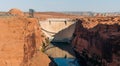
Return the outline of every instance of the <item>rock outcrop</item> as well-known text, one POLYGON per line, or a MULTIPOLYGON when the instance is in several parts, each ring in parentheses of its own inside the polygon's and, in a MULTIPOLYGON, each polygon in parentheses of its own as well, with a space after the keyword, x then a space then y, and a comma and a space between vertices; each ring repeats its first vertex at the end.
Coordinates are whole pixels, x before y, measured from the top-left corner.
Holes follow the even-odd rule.
POLYGON ((24 16, 24 12, 21 11, 21 10, 14 8, 12 9, 8 12, 8 13, 12 15, 20 16, 24 16))
POLYGON ((81 59, 80 63, 84 63, 83 66, 91 65, 92 66, 92 65, 97 66, 95 65, 105 66, 103 65, 108 66, 119 66, 120 64, 120 27, 119 23, 120 25, 119 17, 106 17, 102 18, 84 18, 80 20, 77 21, 76 27, 75 31, 73 35, 72 45, 73 45, 75 51, 76 51, 78 58, 83 59, 83 61, 81 59), (84 60, 85 62, 83 62, 84 60))
POLYGON ((37 19, 34 18, 30 18, 18 16, 10 16, 6 18, 0 18, 0 66, 49 66, 50 60, 45 54, 38 50, 42 44, 41 30, 39 29, 39 25, 37 19))

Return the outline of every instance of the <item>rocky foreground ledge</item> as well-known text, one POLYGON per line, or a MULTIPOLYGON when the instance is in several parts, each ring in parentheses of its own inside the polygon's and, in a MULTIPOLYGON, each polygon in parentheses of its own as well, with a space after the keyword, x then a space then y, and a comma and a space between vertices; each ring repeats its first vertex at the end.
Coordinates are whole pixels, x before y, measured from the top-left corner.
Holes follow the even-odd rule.
POLYGON ((19 10, 13 9, 13 11, 11 11, 7 14, 4 14, 4 16, 0 16, 0 66, 49 66, 50 60, 47 55, 46 55, 40 51, 39 50, 39 49, 42 44, 41 30, 39 28, 39 24, 37 19, 33 18, 29 18, 25 16, 23 16, 23 14, 24 13, 19 10), (22 15, 18 15, 21 14, 22 14, 22 15))

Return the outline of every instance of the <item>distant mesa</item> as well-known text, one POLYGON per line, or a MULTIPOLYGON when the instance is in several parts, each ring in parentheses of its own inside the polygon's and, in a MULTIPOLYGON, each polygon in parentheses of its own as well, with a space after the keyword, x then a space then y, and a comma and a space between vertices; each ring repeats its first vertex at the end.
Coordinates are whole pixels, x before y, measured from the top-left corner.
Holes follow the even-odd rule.
POLYGON ((12 15, 23 16, 24 16, 24 12, 21 11, 21 10, 14 8, 10 10, 9 11, 8 13, 12 15))

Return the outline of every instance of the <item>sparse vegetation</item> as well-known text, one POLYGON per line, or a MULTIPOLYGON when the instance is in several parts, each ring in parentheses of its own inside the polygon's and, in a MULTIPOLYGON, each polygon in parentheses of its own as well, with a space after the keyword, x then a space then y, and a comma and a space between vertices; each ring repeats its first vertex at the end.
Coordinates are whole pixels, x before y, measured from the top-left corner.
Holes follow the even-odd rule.
POLYGON ((45 52, 45 49, 43 48, 40 50, 43 52, 45 52))
POLYGON ((50 43, 49 38, 45 38, 46 44, 49 45, 50 43))
POLYGON ((41 37, 45 37, 45 35, 43 34, 41 34, 41 37))

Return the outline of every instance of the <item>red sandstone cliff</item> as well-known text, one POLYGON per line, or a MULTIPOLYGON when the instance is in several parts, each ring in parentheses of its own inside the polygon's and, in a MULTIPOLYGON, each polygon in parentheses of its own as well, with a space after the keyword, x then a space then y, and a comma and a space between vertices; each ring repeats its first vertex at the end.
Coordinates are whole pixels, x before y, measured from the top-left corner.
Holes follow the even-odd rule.
POLYGON ((0 17, 0 66, 48 66, 50 62, 49 58, 45 54, 40 51, 38 51, 38 50, 42 43, 41 31, 40 31, 37 19, 33 18, 21 17, 17 16, 13 17, 15 16, 10 16, 8 17, 0 17))
POLYGON ((120 24, 119 26, 120 21, 119 17, 107 17, 103 18, 84 18, 80 20, 79 19, 76 25, 76 28, 74 33, 73 36, 72 44, 76 52, 80 54, 78 55, 81 55, 84 60, 85 61, 89 61, 89 62, 85 64, 88 65, 86 64, 91 65, 89 64, 93 65, 91 63, 95 64, 97 63, 99 64, 101 59, 102 66, 119 66, 120 64, 120 51, 119 53, 120 49, 120 24))

